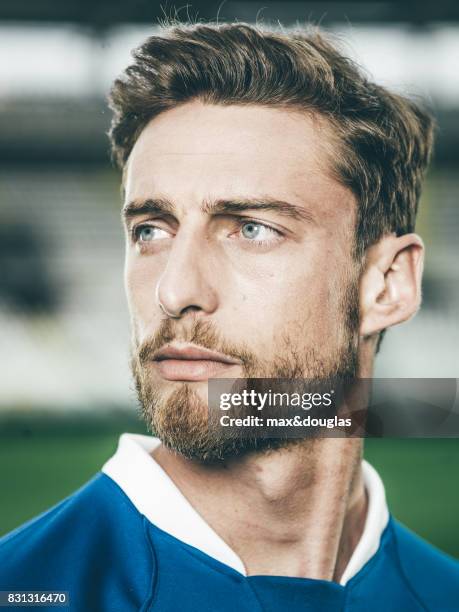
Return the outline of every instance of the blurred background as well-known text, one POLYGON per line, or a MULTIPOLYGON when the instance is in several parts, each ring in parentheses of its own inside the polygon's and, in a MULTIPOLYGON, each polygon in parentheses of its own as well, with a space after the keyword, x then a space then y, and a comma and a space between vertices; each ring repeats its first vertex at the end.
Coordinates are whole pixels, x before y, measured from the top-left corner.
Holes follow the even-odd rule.
MULTIPOLYGON (((91 477, 114 451, 120 431, 145 431, 136 414, 136 404, 128 369, 129 324, 122 283, 123 250, 118 173, 110 166, 107 133, 110 117, 104 98, 114 77, 129 63, 130 51, 155 30, 158 19, 166 17, 282 24, 286 27, 311 22, 331 32, 376 81, 391 88, 425 100, 437 117, 439 127, 435 157, 424 191, 417 228, 427 246, 423 309, 414 320, 387 333, 377 362, 376 377, 459 377, 459 246, 459 4, 455 2, 315 2, 195 1, 176 11, 173 4, 142 0, 134 2, 106 0, 1 0, 0 13, 0 535, 63 498, 91 477)), ((459 440, 369 440, 366 455, 383 476, 391 509, 397 518, 449 553, 459 557, 459 440)))

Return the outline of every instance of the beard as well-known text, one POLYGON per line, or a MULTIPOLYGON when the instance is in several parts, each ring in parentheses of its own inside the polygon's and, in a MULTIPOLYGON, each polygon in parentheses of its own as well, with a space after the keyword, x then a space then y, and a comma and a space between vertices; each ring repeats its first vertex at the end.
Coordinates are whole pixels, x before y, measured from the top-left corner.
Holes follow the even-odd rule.
POLYGON ((154 337, 139 344, 134 336, 131 360, 131 368, 142 415, 149 431, 160 439, 166 448, 187 458, 208 464, 220 462, 254 452, 263 453, 304 443, 305 438, 279 438, 252 436, 230 436, 209 417, 209 408, 190 383, 174 383, 177 387, 171 391, 152 381, 151 368, 153 354, 167 343, 178 340, 195 344, 240 360, 244 378, 255 379, 307 379, 314 384, 328 379, 347 380, 356 377, 358 369, 358 339, 359 317, 358 285, 353 282, 343 293, 341 301, 342 319, 336 345, 320 353, 312 347, 294 349, 298 344, 298 334, 291 338, 287 333, 282 333, 273 338, 273 346, 277 347, 277 356, 272 360, 265 360, 253 353, 247 345, 237 345, 223 338, 210 320, 195 319, 187 334, 176 320, 164 319, 154 337))

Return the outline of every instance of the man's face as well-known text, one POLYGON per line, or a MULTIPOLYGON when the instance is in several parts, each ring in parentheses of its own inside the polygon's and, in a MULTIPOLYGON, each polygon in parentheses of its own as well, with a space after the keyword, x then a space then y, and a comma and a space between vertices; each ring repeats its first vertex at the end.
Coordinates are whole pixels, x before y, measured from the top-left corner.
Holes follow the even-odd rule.
MULTIPOLYGON (((297 112, 258 106, 226 106, 206 105, 196 101, 159 115, 146 126, 134 146, 127 166, 125 212, 127 243, 125 281, 133 328, 133 370, 145 418, 165 444, 187 456, 207 461, 232 454, 215 432, 209 431, 207 417, 207 379, 213 377, 318 378, 355 373, 358 317, 356 266, 352 256, 356 203, 350 192, 333 178, 326 152, 333 143, 324 120, 297 112)), ((248 450, 246 439, 237 451, 248 450)))

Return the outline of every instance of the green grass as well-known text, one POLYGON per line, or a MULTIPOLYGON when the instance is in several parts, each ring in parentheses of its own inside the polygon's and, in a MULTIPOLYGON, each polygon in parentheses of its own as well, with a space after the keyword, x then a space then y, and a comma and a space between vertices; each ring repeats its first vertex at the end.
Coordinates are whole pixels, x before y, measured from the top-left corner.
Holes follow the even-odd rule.
POLYGON ((0 420, 0 534, 6 533, 60 501, 89 480, 115 451, 120 433, 124 431, 146 433, 142 424, 131 414, 121 413, 113 415, 99 411, 97 416, 75 413, 71 415, 37 414, 32 413, 21 415, 12 413, 4 415, 0 420))
POLYGON ((366 442, 366 457, 379 472, 385 484, 389 507, 393 515, 410 528, 446 552, 459 558, 459 439, 406 439, 402 440, 386 439, 373 439, 366 442))
POLYGON ((66 435, 63 439, 50 435, 27 438, 19 437, 1 441, 0 458, 0 483, 2 500, 0 506, 0 534, 6 532, 58 502, 91 478, 104 462, 115 451, 117 434, 89 434, 83 435, 66 435))
MULTIPOLYGON (((108 424, 101 419, 96 423, 80 421, 51 422, 46 420, 22 427, 16 423, 2 428, 0 436, 0 536, 58 502, 90 479, 114 451, 120 431, 143 431, 142 426, 133 419, 108 424)), ((399 520, 443 550, 459 558, 459 440, 394 440, 368 440, 366 447, 366 457, 380 473, 385 484, 390 509, 399 520)))

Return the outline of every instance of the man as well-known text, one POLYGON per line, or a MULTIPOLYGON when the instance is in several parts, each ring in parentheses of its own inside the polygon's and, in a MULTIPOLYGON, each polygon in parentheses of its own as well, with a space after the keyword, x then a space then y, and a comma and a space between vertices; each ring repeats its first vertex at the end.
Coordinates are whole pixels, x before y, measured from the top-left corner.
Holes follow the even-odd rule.
POLYGON ((122 435, 118 450, 94 479, 62 503, 6 537, 0 543, 1 590, 68 591, 72 610, 247 611, 347 610, 364 611, 459 610, 459 564, 417 537, 389 516, 382 482, 373 468, 362 460, 362 439, 353 436, 288 439, 227 436, 209 423, 207 392, 209 378, 336 379, 372 377, 374 357, 384 330, 413 316, 419 307, 424 245, 414 231, 420 188, 432 144, 432 119, 415 104, 368 81, 356 67, 319 34, 279 34, 242 24, 176 26, 150 38, 135 53, 135 62, 114 85, 110 98, 114 114, 111 137, 114 155, 123 173, 126 256, 125 280, 133 331, 132 368, 145 419, 156 437, 122 435))

